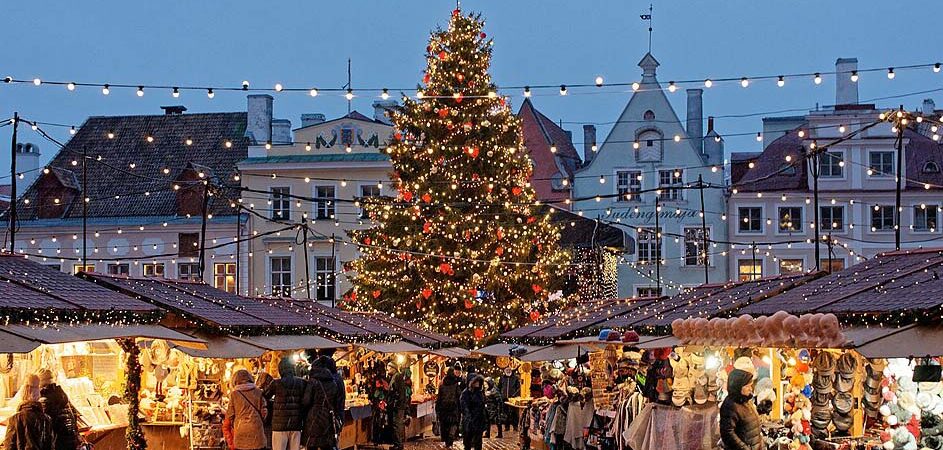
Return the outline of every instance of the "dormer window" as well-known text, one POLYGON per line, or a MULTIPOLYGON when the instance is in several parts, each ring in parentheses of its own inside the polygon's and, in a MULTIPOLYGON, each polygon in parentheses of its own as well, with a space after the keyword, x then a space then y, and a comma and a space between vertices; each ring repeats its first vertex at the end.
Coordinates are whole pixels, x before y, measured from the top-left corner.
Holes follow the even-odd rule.
POLYGON ((938 173, 940 172, 940 168, 938 164, 937 163, 932 161, 929 161, 924 164, 923 168, 923 172, 926 173, 938 173))
POLYGON ((648 121, 652 121, 655 119, 655 115, 653 111, 651 110, 646 110, 643 116, 644 120, 648 121))
POLYGON ((637 140, 643 144, 636 151, 636 160, 639 162, 657 162, 662 160, 662 135, 658 130, 652 129, 640 131, 637 136, 637 140))

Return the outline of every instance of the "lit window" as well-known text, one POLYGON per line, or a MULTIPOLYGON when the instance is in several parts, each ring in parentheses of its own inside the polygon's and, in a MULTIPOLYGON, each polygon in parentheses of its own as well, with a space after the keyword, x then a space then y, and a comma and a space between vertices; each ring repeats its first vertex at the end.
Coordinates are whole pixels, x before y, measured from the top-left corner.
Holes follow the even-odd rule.
POLYGON ((782 275, 787 275, 800 274, 804 272, 803 267, 803 259, 781 259, 779 263, 779 273, 782 275))
MULTIPOLYGON (((214 263, 214 287, 221 290, 232 293, 236 292, 236 263, 214 263)), ((290 270, 289 272, 289 282, 290 280, 290 270)), ((290 259, 289 261, 289 270, 290 268, 290 259)))
POLYGON ((749 281, 761 278, 763 275, 762 260, 747 259, 742 260, 738 260, 738 275, 740 281, 749 281))
POLYGON ((802 207, 779 207, 779 232, 800 232, 803 230, 802 217, 802 207))
MULTIPOLYGON (((371 197, 378 197, 382 194, 379 186, 375 184, 371 184, 367 185, 360 185, 360 193, 361 201, 367 200, 368 202, 371 197)), ((362 219, 370 218, 366 209, 366 208, 361 207, 359 217, 362 219)))
POLYGON ((660 288, 652 286, 645 287, 639 287, 636 289, 637 297, 660 297, 662 291, 660 288))
POLYGON ((164 277, 164 263, 144 263, 143 266, 143 273, 144 277, 164 277))

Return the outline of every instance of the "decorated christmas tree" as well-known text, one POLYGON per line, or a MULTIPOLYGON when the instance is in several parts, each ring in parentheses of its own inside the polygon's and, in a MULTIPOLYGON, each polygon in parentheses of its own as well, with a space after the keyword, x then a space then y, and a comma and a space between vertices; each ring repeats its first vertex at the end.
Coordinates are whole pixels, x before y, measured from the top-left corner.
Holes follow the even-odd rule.
POLYGON ((503 331, 536 320, 559 305, 552 294, 569 261, 569 254, 558 247, 559 229, 550 220, 549 208, 541 206, 529 181, 533 165, 523 146, 520 122, 504 98, 499 96, 488 72, 493 43, 482 30, 484 23, 479 15, 464 15, 456 8, 447 29, 433 32, 427 50, 427 67, 415 101, 405 97, 402 109, 392 115, 396 131, 387 150, 393 165, 392 179, 399 192, 398 197, 363 200, 363 205, 376 226, 349 234, 359 247, 361 257, 346 267, 352 274, 353 287, 345 296, 345 304, 352 309, 385 311, 469 342, 481 342, 503 331))

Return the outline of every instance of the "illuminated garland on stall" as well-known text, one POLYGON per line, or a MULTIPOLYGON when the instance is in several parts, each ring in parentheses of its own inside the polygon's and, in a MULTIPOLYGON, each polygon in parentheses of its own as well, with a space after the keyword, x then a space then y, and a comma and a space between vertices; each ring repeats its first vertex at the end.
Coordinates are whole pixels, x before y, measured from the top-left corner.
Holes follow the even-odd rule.
POLYGON ((117 339, 119 345, 125 353, 127 358, 125 370, 125 384, 124 399, 128 404, 128 426, 126 432, 128 450, 146 450, 147 442, 142 428, 139 414, 140 408, 140 396, 142 368, 139 360, 140 350, 134 338, 117 339))

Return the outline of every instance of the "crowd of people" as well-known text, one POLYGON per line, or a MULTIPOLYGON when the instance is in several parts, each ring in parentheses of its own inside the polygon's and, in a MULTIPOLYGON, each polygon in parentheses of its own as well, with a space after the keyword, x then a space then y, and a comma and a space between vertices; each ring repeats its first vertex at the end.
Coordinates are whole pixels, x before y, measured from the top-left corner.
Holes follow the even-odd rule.
POLYGON ((56 383, 52 371, 44 369, 37 374, 31 374, 14 399, 18 402, 17 412, 9 418, 3 446, 4 450, 76 450, 85 442, 79 431, 79 414, 62 388, 56 383))
POLYGON ((436 419, 438 423, 438 432, 446 448, 450 449, 460 436, 465 450, 482 450, 484 435, 490 436, 492 426, 497 426, 496 437, 503 438, 503 432, 512 429, 517 430, 517 412, 506 403, 508 399, 520 396, 521 384, 520 379, 514 370, 506 368, 497 382, 476 372, 471 367, 466 374, 460 363, 455 363, 445 375, 440 383, 435 403, 436 419))

